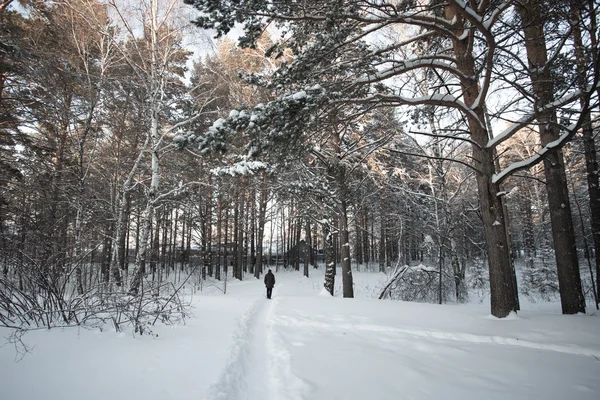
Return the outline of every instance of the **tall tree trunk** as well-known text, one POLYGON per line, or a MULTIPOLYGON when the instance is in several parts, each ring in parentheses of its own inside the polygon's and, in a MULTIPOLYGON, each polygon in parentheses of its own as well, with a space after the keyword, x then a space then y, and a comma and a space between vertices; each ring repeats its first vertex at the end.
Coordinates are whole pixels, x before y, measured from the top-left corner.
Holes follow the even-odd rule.
POLYGON ((186 254, 185 247, 187 231, 188 222, 189 214, 189 205, 184 207, 182 213, 181 222, 182 220, 181 240, 179 250, 179 260, 181 267, 182 272, 185 268, 186 254))
POLYGON ((311 262, 313 266, 314 269, 318 268, 318 251, 319 247, 318 228, 318 224, 314 223, 316 224, 313 224, 313 234, 312 232, 313 246, 312 244, 313 249, 312 253, 311 262))
POLYGON ((362 215, 361 222, 362 236, 363 252, 364 261, 368 268, 370 260, 369 251, 370 253, 369 244, 370 244, 369 239, 369 221, 368 217, 369 209, 365 209, 362 215))
POLYGON ((240 279, 242 278, 238 278, 238 269, 242 270, 241 269, 241 261, 238 257, 238 251, 241 255, 241 250, 238 249, 241 245, 241 241, 239 239, 239 232, 242 230, 239 228, 240 222, 240 215, 239 194, 236 189, 234 208, 232 237, 233 243, 232 249, 233 255, 232 253, 233 269, 232 274, 234 278, 240 279))
MULTIPOLYGON (((257 243, 256 247, 257 253, 255 271, 254 271, 256 279, 260 278, 260 275, 263 271, 263 249, 264 229, 266 222, 266 212, 268 197, 266 177, 263 174, 261 177, 260 189, 258 217, 257 236, 257 243)), ((271 235, 272 237, 272 230, 271 235)))
POLYGON ((228 203, 225 209, 224 226, 224 232, 223 255, 223 264, 224 268, 225 280, 227 280, 228 268, 228 260, 229 254, 228 250, 229 242, 229 235, 228 237, 229 229, 229 212, 230 206, 228 203))
POLYGON ((288 248, 286 240, 285 220, 285 205, 282 201, 281 208, 281 221, 282 219, 281 228, 281 249, 283 260, 283 267, 287 269, 287 262, 288 248))
POLYGON ((505 317, 518 308, 516 302, 517 296, 513 281, 509 245, 507 241, 506 224, 502 202, 502 196, 498 196, 499 186, 491 180, 495 171, 494 160, 494 149, 486 147, 489 137, 485 124, 484 103, 479 101, 480 92, 471 45, 474 40, 474 31, 469 32, 465 30, 465 22, 456 5, 452 5, 445 8, 446 18, 454 22, 457 34, 453 39, 453 48, 457 63, 457 67, 463 74, 460 80, 464 102, 473 111, 466 116, 470 134, 473 141, 472 150, 481 211, 487 250, 489 268, 491 301, 491 314, 497 317, 505 317))
POLYGON ((299 213, 296 213, 296 217, 294 222, 295 236, 295 242, 296 250, 294 266, 296 271, 299 271, 300 269, 301 247, 300 243, 301 237, 301 229, 302 221, 300 216, 299 213))
POLYGON ((335 267, 334 248, 333 239, 331 234, 329 222, 323 224, 324 249, 325 263, 326 266, 325 271, 325 279, 324 286, 327 291, 333 296, 334 295, 335 279, 335 267))
POLYGON ((208 274, 211 278, 213 275, 213 256, 212 245, 213 247, 212 238, 212 230, 213 200, 213 196, 212 189, 208 188, 206 211, 207 227, 206 231, 207 239, 207 253, 206 258, 208 274))
POLYGON ((111 273, 111 274, 119 287, 121 284, 121 275, 120 271, 126 271, 128 266, 128 248, 130 228, 130 219, 131 199, 129 195, 125 200, 125 207, 123 211, 123 219, 121 222, 122 226, 118 229, 120 230, 119 236, 115 235, 116 238, 121 240, 115 240, 118 244, 118 254, 116 254, 118 261, 118 271, 111 273))
POLYGON ((219 193, 217 199, 217 230, 216 245, 217 257, 215 274, 215 278, 219 280, 221 279, 220 272, 222 263, 223 245, 222 241, 223 241, 222 235, 223 213, 222 195, 223 194, 219 193))
POLYGON ((110 258, 112 251, 112 239, 111 241, 112 233, 112 224, 110 224, 106 227, 104 243, 102 254, 102 262, 101 267, 102 283, 108 283, 110 279, 110 258))
MULTIPOLYGON (((156 215, 156 222, 155 237, 153 249, 153 260, 150 265, 160 262, 160 269, 166 272, 167 277, 171 270, 168 263, 167 256, 167 251, 168 235, 170 222, 167 210, 164 208, 161 213, 158 209, 155 213, 156 215), (162 243, 160 243, 160 237, 159 232, 162 228, 162 243)), ((151 267, 151 268, 154 273, 154 267, 151 267)))
POLYGON ((270 267, 272 263, 272 249, 274 232, 276 229, 276 222, 275 207, 273 206, 272 205, 270 215, 271 213, 270 220, 270 229, 269 236, 270 234, 269 243, 268 260, 267 262, 270 267))
MULTIPOLYGON (((584 148, 586 164, 587 180, 591 218, 591 222, 592 238, 594 247, 596 276, 596 292, 598 295, 596 301, 596 309, 599 305, 598 297, 600 297, 600 208, 599 165, 597 159, 597 154, 593 129, 590 112, 585 114, 582 128, 584 148)), ((587 74, 585 62, 585 48, 583 44, 580 25, 578 20, 582 14, 581 3, 580 1, 571 0, 571 9, 574 22, 573 27, 573 31, 574 47, 576 56, 578 73, 579 89, 583 91, 586 87, 585 78, 587 74)), ((592 54, 593 59, 597 58, 599 54, 592 54)), ((585 105, 582 99, 581 106, 585 105)))
MULTIPOLYGON (((208 234, 207 207, 207 203, 204 204, 205 211, 201 215, 201 252, 202 259, 201 274, 202 280, 206 280, 207 271, 208 265, 208 239, 207 241, 208 234)), ((202 205, 199 207, 202 209, 202 205)))
POLYGON ((243 267, 243 272, 246 273, 248 272, 248 252, 249 246, 250 228, 249 223, 251 211, 250 213, 246 208, 253 208, 248 206, 249 201, 250 193, 244 193, 243 200, 244 202, 243 207, 244 211, 243 226, 243 251, 242 255, 243 267))
POLYGON ((380 204, 380 219, 379 252, 378 260, 379 264, 379 272, 385 272, 385 251, 386 247, 385 243, 386 219, 384 213, 384 208, 383 204, 380 204))
POLYGON ((363 264, 364 260, 363 253, 363 246, 362 223, 363 219, 362 215, 362 211, 355 207, 355 213, 354 217, 355 225, 355 229, 356 243, 355 245, 356 261, 359 266, 363 264))
POLYGON ((236 269, 235 271, 237 279, 242 280, 243 278, 243 258, 244 250, 243 246, 244 240, 244 196, 238 194, 238 205, 237 203, 238 215, 237 238, 236 269))
POLYGON ((256 240, 256 229, 257 225, 256 220, 257 216, 256 209, 256 191, 255 186, 256 185, 252 184, 252 190, 250 196, 251 201, 250 216, 250 272, 256 276, 256 250, 255 246, 256 240))
POLYGON ((175 214, 174 223, 171 229, 171 236, 170 234, 171 239, 169 245, 169 257, 171 269, 176 270, 176 259, 177 261, 176 252, 176 246, 178 233, 179 221, 180 223, 179 214, 179 209, 175 207, 175 214))
POLYGON ((334 228, 333 232, 331 233, 332 237, 333 247, 333 258, 336 266, 333 270, 333 274, 337 274, 337 266, 340 262, 340 258, 339 235, 340 230, 339 225, 339 219, 336 213, 332 218, 332 225, 334 228))
POLYGON ((309 277, 309 260, 311 257, 311 232, 310 221, 307 217, 306 224, 306 228, 305 232, 306 238, 305 242, 306 244, 305 248, 304 261, 304 269, 303 276, 308 277, 309 277))
MULTIPOLYGON (((562 151, 554 149, 548 152, 543 162, 544 166, 554 245, 562 309, 564 314, 574 314, 585 311, 585 300, 582 289, 568 190, 562 151)), ((546 65, 548 61, 540 4, 536 1, 528 0, 522 2, 518 9, 521 16, 525 41, 525 48, 527 53, 531 75, 533 91, 536 97, 536 110, 540 110, 538 118, 540 138, 543 147, 558 139, 560 135, 555 111, 551 109, 544 110, 544 106, 551 103, 554 99, 554 88, 550 69, 546 65)))
POLYGON ((341 255, 342 274, 343 296, 345 298, 354 298, 353 283, 353 279, 351 267, 349 233, 348 229, 347 206, 346 202, 343 198, 340 205, 340 225, 341 255))
POLYGON ((140 238, 139 249, 136 258, 134 274, 130 287, 129 292, 132 295, 138 295, 144 274, 146 273, 146 259, 149 239, 150 227, 154 212, 154 208, 152 202, 148 201, 141 217, 141 221, 142 225, 140 231, 140 238))

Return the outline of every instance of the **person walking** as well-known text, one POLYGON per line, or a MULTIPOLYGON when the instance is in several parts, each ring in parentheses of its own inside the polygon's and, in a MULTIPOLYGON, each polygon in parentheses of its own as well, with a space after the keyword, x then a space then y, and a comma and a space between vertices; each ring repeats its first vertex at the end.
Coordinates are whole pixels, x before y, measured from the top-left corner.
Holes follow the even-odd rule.
POLYGON ((264 278, 264 282, 266 287, 267 293, 267 298, 271 300, 271 296, 273 288, 275 284, 275 277, 270 268, 264 278))

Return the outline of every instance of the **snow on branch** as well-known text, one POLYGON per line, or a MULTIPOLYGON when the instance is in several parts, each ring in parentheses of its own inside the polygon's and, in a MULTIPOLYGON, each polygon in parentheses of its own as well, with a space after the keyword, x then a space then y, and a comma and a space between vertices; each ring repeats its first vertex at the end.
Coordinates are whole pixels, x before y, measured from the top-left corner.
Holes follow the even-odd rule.
POLYGON ((216 175, 226 175, 237 176, 252 175, 260 171, 272 169, 278 154, 283 154, 291 149, 295 143, 300 141, 307 127, 314 119, 314 110, 327 101, 326 91, 319 85, 314 85, 279 97, 265 104, 261 104, 244 109, 230 111, 228 117, 218 119, 206 130, 199 134, 191 132, 178 136, 173 139, 179 148, 196 145, 200 155, 231 152, 228 158, 228 165, 216 168, 210 171, 216 175), (237 144, 234 138, 244 136, 243 145, 237 144), (273 160, 265 162, 265 158, 273 160))
POLYGON ((398 95, 397 96, 378 93, 368 97, 360 98, 342 98, 335 100, 335 102, 342 103, 352 103, 359 104, 380 103, 390 105, 436 105, 456 109, 471 117, 479 123, 482 129, 486 129, 484 124, 480 120, 475 112, 462 101, 454 95, 447 93, 439 93, 426 96, 416 97, 406 97, 398 95))
POLYGON ((578 90, 571 93, 544 106, 539 108, 538 112, 532 112, 525 115, 518 120, 512 123, 509 127, 493 138, 489 140, 486 146, 488 148, 492 148, 497 146, 509 138, 518 131, 533 122, 538 114, 548 110, 555 109, 564 106, 577 100, 584 96, 588 96, 592 91, 600 88, 600 84, 596 84, 584 92, 578 90))
POLYGON ((484 21, 483 20, 482 26, 487 30, 491 29, 490 28, 496 21, 499 17, 507 8, 511 6, 512 2, 511 1, 507 1, 503 3, 498 5, 492 12, 490 16, 484 21))
POLYGON ((268 166, 265 162, 252 160, 249 160, 247 156, 243 156, 240 161, 236 162, 232 165, 223 167, 217 167, 210 170, 211 174, 219 176, 225 175, 236 176, 244 176, 253 175, 268 168, 268 166))
POLYGON ((546 155, 549 151, 563 147, 575 134, 580 124, 579 122, 568 127, 568 129, 556 140, 549 143, 545 146, 535 155, 523 160, 511 164, 501 172, 493 175, 492 180, 493 183, 501 183, 508 177, 516 172, 530 167, 540 162, 546 155))
POLYGON ((454 0, 454 1, 464 12, 464 13, 468 15, 469 19, 475 21, 479 24, 482 24, 483 20, 483 18, 479 15, 468 5, 466 1, 462 0, 454 0))
POLYGON ((420 58, 421 59, 407 60, 399 63, 399 65, 389 68, 356 80, 354 84, 369 84, 379 82, 407 72, 415 69, 424 68, 436 68, 447 71, 459 78, 467 79, 460 71, 451 64, 438 61, 439 60, 431 59, 431 60, 420 58))

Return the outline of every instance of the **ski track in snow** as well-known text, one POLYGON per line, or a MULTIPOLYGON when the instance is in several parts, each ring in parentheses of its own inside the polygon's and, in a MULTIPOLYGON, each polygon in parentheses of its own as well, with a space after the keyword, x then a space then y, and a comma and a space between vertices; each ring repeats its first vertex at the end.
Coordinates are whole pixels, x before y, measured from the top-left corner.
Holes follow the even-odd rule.
POLYGON ((260 297, 254 302, 240 319, 237 329, 233 336, 234 343, 231 349, 231 356, 218 381, 211 386, 205 400, 303 400, 307 387, 306 383, 292 373, 290 354, 280 336, 273 330, 274 312, 277 306, 278 299, 268 300, 260 297))
POLYGON ((302 328, 312 328, 327 331, 352 331, 375 332, 383 332, 421 338, 473 343, 480 344, 489 344, 514 346, 537 350, 545 350, 574 355, 589 356, 600 358, 600 349, 593 349, 575 345, 566 344, 541 343, 515 338, 496 336, 490 336, 456 332, 449 332, 400 328, 387 326, 368 324, 331 324, 322 322, 306 320, 302 320, 288 316, 278 316, 276 319, 277 324, 287 326, 302 328))

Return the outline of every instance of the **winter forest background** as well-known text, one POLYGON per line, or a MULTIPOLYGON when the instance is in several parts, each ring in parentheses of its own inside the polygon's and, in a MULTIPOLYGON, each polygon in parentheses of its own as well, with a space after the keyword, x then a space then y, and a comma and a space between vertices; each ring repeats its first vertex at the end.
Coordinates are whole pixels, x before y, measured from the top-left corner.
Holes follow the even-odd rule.
POLYGON ((261 278, 265 268, 294 269, 308 276, 315 267, 325 268, 323 285, 333 295, 338 279, 343 297, 354 297, 353 271, 389 274, 377 297, 420 302, 461 303, 490 297, 491 314, 502 318, 519 309, 519 300, 560 302, 564 314, 574 314, 598 307, 600 263, 600 200, 597 157, 599 96, 598 1, 588 0, 535 0, 327 1, 294 2, 189 0, 98 1, 94 0, 0 1, 0 325, 20 331, 38 327, 105 324, 142 333, 151 322, 173 323, 186 315, 181 288, 214 286, 226 294, 228 279, 261 278))

